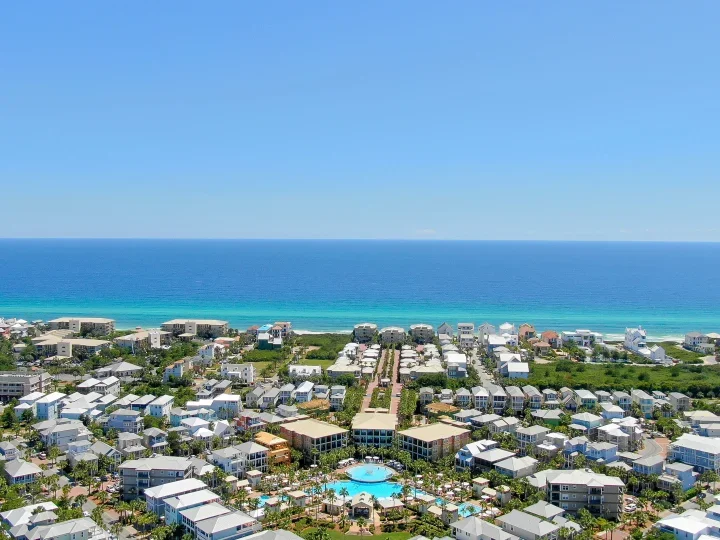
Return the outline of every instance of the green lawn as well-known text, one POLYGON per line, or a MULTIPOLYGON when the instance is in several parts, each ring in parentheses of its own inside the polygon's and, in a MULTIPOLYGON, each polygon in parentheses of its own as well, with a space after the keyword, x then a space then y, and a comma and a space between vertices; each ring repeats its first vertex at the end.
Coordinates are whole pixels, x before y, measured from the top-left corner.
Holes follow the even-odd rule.
MULTIPOLYGON (((395 532, 375 534, 376 535, 365 534, 361 537, 357 535, 348 535, 336 530, 328 530, 328 533, 331 540, 346 540, 348 537, 366 540, 406 540, 410 538, 411 534, 407 532, 395 532)), ((300 534, 300 536, 304 537, 308 534, 316 530, 313 526, 304 530, 300 534)))
POLYGON ((531 364, 531 372, 527 383, 542 389, 548 387, 557 389, 564 386, 594 390, 629 390, 635 388, 646 390, 675 391, 685 393, 691 397, 698 397, 699 392, 706 396, 710 392, 720 397, 720 366, 679 365, 671 367, 653 366, 632 366, 620 364, 582 364, 561 360, 548 364, 531 364))
POLYGON ((662 342, 658 344, 665 349, 667 355, 677 359, 684 363, 701 363, 701 359, 704 355, 688 350, 684 348, 676 342, 662 342))

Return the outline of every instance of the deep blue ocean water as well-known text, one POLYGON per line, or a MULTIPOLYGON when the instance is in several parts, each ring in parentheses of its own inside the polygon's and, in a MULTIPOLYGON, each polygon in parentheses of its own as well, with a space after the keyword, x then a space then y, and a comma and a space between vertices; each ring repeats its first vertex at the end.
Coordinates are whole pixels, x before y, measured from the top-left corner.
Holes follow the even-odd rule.
POLYGON ((437 326, 445 320, 455 326, 458 321, 534 323, 538 329, 589 328, 609 334, 621 334, 626 326, 643 325, 651 336, 679 335, 689 330, 720 331, 720 244, 646 243, 521 242, 201 240, 0 240, 0 316, 47 319, 67 315, 108 316, 116 319, 120 328, 153 327, 173 317, 223 318, 238 327, 278 320, 291 320, 296 330, 350 330, 355 323, 368 320, 382 325, 427 322, 437 326))

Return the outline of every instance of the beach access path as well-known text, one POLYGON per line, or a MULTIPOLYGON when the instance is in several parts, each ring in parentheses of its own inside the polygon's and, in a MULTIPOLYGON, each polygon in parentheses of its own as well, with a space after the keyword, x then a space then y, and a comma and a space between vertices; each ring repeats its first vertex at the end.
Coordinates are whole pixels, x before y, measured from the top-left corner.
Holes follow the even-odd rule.
POLYGON ((366 388, 366 393, 362 405, 362 411, 370 407, 370 403, 372 398, 372 395, 375 389, 378 385, 378 381, 384 369, 385 361, 386 351, 383 351, 378 362, 377 368, 376 372, 371 380, 368 384, 366 388))

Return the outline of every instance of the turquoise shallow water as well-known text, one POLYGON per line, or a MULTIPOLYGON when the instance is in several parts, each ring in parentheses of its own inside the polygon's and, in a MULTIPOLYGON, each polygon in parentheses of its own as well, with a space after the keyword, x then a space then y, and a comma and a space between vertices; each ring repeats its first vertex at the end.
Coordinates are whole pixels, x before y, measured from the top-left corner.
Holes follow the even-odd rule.
POLYGON ((680 335, 689 330, 720 331, 720 288, 717 284, 717 270, 720 266, 720 244, 503 242, 317 241, 121 240, 0 240, 0 316, 20 316, 30 319, 69 315, 108 316, 116 319, 120 328, 151 327, 173 317, 207 317, 227 319, 237 328, 277 320, 291 320, 296 329, 320 331, 350 330, 355 323, 367 320, 383 325, 469 321, 479 322, 532 322, 539 328, 571 329, 587 327, 612 335, 621 334, 626 326, 644 325, 651 336, 680 335))

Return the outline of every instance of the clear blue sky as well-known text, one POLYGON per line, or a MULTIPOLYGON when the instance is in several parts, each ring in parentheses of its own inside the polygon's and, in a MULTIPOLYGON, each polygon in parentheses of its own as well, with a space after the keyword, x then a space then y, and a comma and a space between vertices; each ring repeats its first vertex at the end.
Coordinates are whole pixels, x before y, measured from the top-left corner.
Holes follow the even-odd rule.
POLYGON ((720 241, 720 3, 713 0, 693 2, 430 2, 412 1, 344 2, 7 2, 0 17, 0 236, 63 237, 400 238, 651 240, 720 241))

